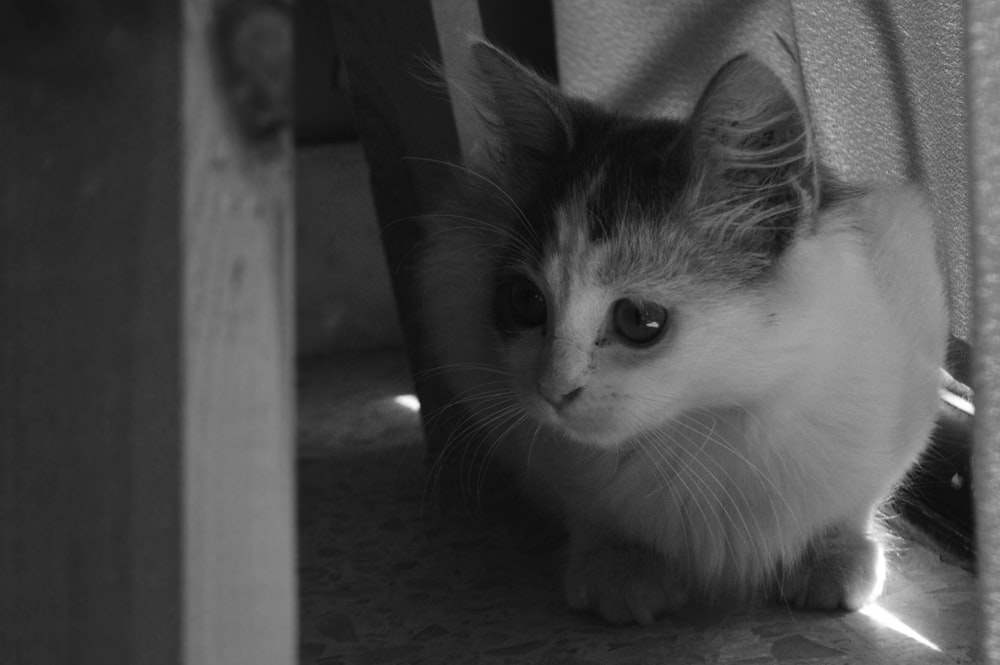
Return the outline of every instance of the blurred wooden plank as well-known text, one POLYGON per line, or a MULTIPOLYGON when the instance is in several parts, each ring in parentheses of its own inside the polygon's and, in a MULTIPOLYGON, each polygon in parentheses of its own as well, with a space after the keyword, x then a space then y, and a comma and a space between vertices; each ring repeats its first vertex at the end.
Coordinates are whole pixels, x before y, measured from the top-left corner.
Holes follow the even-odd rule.
POLYGON ((51 6, 40 24, 17 13, 19 5, 4 4, 0 22, 0 240, 0 662, 23 664, 177 663, 180 651, 181 433, 179 190, 179 148, 175 126, 178 77, 170 38, 178 29, 177 3, 137 3, 126 15, 114 15, 107 2, 62 11, 51 6))
POLYGON ((296 652, 294 557, 292 333, 291 153, 288 104, 291 57, 290 16, 282 4, 262 2, 227 3, 187 3, 188 46, 184 54, 183 116, 185 155, 184 217, 186 382, 185 389, 186 566, 185 663, 290 663, 296 652), (233 61, 227 70, 226 95, 213 77, 213 12, 230 8, 232 24, 220 47, 233 61), (235 126, 231 112, 234 101, 241 105, 235 126))
POLYGON ((184 460, 185 663, 211 665, 221 663, 269 665, 294 662, 297 642, 294 566, 293 443, 292 225, 290 113, 291 17, 284 2, 185 2, 187 31, 183 62, 183 207, 184 460), (213 54, 223 53, 223 63, 213 63, 213 54), (223 86, 213 75, 224 72, 223 86))
POLYGON ((166 0, 106 1, 78 5, 4 3, 0 11, 0 350, 0 662, 19 664, 292 663, 295 657, 291 444, 290 223, 288 148, 271 121, 250 140, 224 109, 210 49, 215 2, 166 0))
POLYGON ((1000 131, 996 111, 1000 98, 1000 5, 982 0, 974 0, 966 5, 966 36, 968 48, 970 192, 974 273, 974 326, 972 374, 976 414, 973 424, 973 471, 979 600, 980 663, 994 665, 1000 663, 1000 232, 1000 131))

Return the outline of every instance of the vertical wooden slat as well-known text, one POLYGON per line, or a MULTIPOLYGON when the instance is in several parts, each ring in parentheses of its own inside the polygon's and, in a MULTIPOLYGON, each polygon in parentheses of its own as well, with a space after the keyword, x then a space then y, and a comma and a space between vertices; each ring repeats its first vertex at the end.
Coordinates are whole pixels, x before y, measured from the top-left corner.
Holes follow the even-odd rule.
POLYGON ((253 0, 234 2, 203 0, 185 3, 185 50, 183 54, 183 282, 185 490, 185 662, 192 665, 289 663, 295 652, 292 477, 293 445, 292 360, 290 139, 287 129, 291 46, 290 15, 282 3, 253 0))
MULTIPOLYGON (((417 379, 416 389, 425 414, 434 413, 449 400, 438 376, 421 374, 430 365, 418 315, 413 265, 423 236, 418 226, 419 219, 440 205, 455 167, 461 162, 460 130, 465 143, 470 123, 457 122, 445 86, 431 82, 437 76, 426 64, 444 62, 451 67, 462 54, 459 41, 467 35, 459 21, 471 30, 478 22, 476 3, 447 0, 425 0, 401 2, 390 0, 328 0, 335 32, 348 73, 356 125, 366 153, 382 239, 412 368, 417 379)), ((429 435, 432 450, 439 448, 448 431, 445 419, 434 419, 429 435)))
POLYGON ((18 665, 179 663, 181 628, 180 490, 181 378, 179 208, 177 128, 178 74, 174 62, 178 17, 175 2, 138 2, 120 13, 114 2, 58 7, 52 4, 6 3, 0 13, 0 245, 0 662, 18 665))
POLYGON ((3 3, 0 13, 0 663, 19 665, 292 663, 295 651, 292 510, 289 149, 272 106, 254 104, 238 123, 225 100, 259 88, 219 75, 215 19, 223 4, 204 0, 108 0, 90 3, 3 3))
POLYGON ((973 378, 976 406, 973 459, 979 586, 981 601, 981 663, 1000 664, 1000 127, 996 111, 1000 103, 1000 5, 986 0, 971 0, 967 5, 968 80, 970 168, 970 196, 973 239, 974 291, 974 337, 973 378))

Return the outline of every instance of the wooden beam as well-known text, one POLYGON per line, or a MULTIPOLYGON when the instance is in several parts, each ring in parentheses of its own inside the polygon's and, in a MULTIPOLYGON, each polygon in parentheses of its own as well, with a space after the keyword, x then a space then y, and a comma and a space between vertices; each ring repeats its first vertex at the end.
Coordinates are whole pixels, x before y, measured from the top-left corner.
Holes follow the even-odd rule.
POLYGON ((220 76, 219 1, 105 0, 84 5, 17 2, 0 6, 0 244, 0 662, 34 664, 292 663, 295 657, 291 396, 289 151, 287 137, 273 122, 255 135, 225 101, 237 90, 220 76))

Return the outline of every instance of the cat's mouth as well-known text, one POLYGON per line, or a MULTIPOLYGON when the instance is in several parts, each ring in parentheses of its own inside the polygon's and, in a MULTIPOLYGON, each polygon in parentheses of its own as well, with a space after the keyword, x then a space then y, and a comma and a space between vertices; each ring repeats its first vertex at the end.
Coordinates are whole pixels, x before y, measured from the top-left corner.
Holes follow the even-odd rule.
POLYGON ((525 407, 528 414, 538 422, 568 439, 585 446, 603 449, 617 448, 623 444, 627 437, 617 425, 617 419, 609 410, 585 403, 566 405, 554 405, 536 394, 525 407))

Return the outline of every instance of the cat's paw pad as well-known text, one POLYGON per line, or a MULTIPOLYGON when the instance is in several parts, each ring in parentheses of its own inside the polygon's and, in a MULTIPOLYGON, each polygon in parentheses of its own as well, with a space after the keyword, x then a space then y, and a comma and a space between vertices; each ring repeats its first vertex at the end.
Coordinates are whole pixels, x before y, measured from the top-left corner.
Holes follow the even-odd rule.
POLYGON ((572 609, 595 611, 608 621, 615 624, 630 623, 648 624, 661 614, 678 609, 687 601, 688 593, 671 574, 665 561, 652 553, 641 549, 622 546, 608 546, 574 554, 571 558, 565 578, 566 601, 572 609))
POLYGON ((791 571, 781 583, 780 593, 784 600, 801 609, 857 611, 881 594, 885 573, 884 557, 881 546, 872 537, 861 534, 839 534, 833 537, 822 539, 795 569, 791 571))

